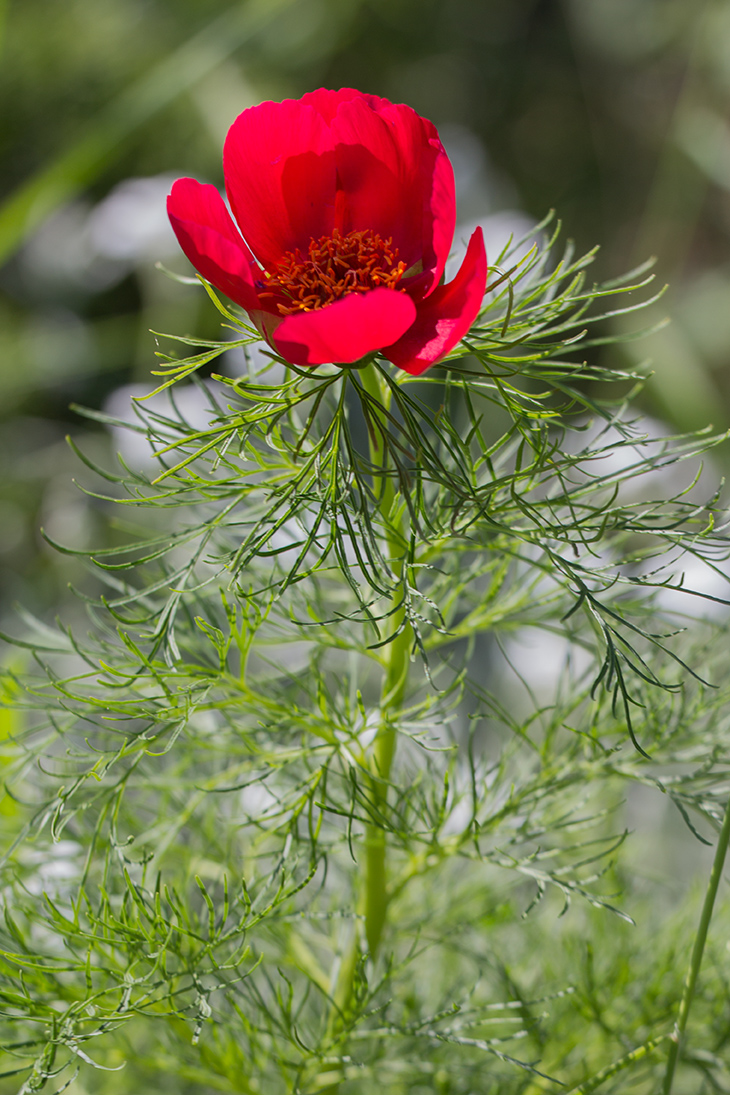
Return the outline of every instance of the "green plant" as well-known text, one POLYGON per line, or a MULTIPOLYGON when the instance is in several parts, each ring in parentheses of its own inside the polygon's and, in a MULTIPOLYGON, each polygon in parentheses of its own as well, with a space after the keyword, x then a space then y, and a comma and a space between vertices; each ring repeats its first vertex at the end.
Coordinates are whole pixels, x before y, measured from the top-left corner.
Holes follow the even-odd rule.
MULTIPOLYGON (((725 697, 717 629, 697 621, 685 634, 662 608, 661 596, 681 586, 682 558, 701 559, 719 575, 728 551, 716 494, 698 502, 695 470, 669 498, 641 486, 697 460, 719 437, 651 437, 628 408, 642 377, 584 360, 610 338, 605 320, 643 306, 646 268, 605 286, 588 285, 590 257, 556 256, 543 224, 531 249, 512 243, 498 259, 478 323, 442 367, 415 379, 376 359, 361 368, 296 368, 268 384, 266 368, 200 382, 195 373, 228 349, 254 347, 259 335, 207 288, 233 341, 178 340, 193 356, 162 355, 159 389, 168 404, 137 402, 133 424, 84 410, 88 418, 134 430, 151 443, 156 472, 93 466, 83 488, 109 516, 119 543, 90 555, 93 578, 80 596, 90 623, 72 628, 29 620, 4 676, 4 922, 0 935, 4 1091, 99 1090, 171 1091, 393 1093, 596 1091, 656 1091, 678 1002, 685 923, 632 928, 620 894, 631 891, 619 805, 627 787, 659 789, 699 835, 720 823, 727 794, 725 697), (534 689, 515 664, 516 644, 525 635, 549 636, 564 656, 550 688, 534 689), (208 409, 209 426, 195 429, 176 402, 174 384, 190 378, 208 409)), ((712 1091, 727 1073, 725 983, 715 970, 695 1006, 707 1019, 704 1048, 683 1058, 712 1091)))

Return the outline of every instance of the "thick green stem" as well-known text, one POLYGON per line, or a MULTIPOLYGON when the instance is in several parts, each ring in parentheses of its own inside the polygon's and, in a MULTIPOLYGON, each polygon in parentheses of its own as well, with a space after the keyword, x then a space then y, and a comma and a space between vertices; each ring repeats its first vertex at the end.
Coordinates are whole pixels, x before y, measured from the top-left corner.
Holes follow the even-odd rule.
MULTIPOLYGON (((383 687, 383 700, 381 708, 381 721, 373 746, 373 771, 369 778, 371 809, 375 819, 366 826, 362 901, 366 937, 371 958, 376 956, 385 923, 388 901, 386 832, 377 817, 387 808, 388 783, 396 746, 396 731, 391 721, 390 712, 396 712, 403 699, 410 660, 411 628, 400 619, 401 630, 388 645, 388 659, 383 687)), ((402 616, 402 608, 398 614, 402 616)))
MULTIPOLYGON (((370 807, 373 819, 366 827, 361 906, 365 921, 365 931, 370 957, 374 958, 378 949, 386 919, 388 899, 386 831, 379 818, 387 808, 388 783, 396 746, 396 731, 393 720, 402 704, 408 677, 412 631, 406 620, 401 595, 396 591, 387 624, 390 638, 384 646, 385 669, 381 693, 380 722, 372 748, 369 783, 370 807)), ((394 505, 397 499, 393 480, 388 474, 388 455, 377 425, 384 420, 371 410, 370 455, 372 464, 381 471, 380 479, 374 484, 384 525, 389 564, 397 580, 402 579, 406 544, 403 518, 395 516, 394 505)), ((390 402, 390 394, 375 366, 371 365, 361 373, 363 387, 376 402, 387 410, 390 402)))
POLYGON ((723 869, 730 840, 730 800, 727 805, 710 875, 697 931, 670 1047, 662 1091, 662 1095, 671 1095, 674 1075, 682 1047, 683 1039, 701 965, 708 931, 718 888, 723 869))
MULTIPOLYGON (((396 591, 385 617, 388 638, 381 648, 384 668, 381 692, 379 725, 369 755, 369 769, 366 779, 369 811, 372 819, 365 827, 359 894, 357 909, 364 922, 369 957, 373 959, 377 954, 386 922, 389 897, 388 888, 387 833, 384 821, 387 805, 389 781, 397 743, 396 721, 407 687, 413 632, 406 619, 402 595, 397 589, 402 578, 407 542, 403 516, 397 516, 397 494, 393 480, 388 474, 388 454, 376 422, 370 432, 370 458, 374 468, 374 489, 383 523, 388 562, 395 579, 396 591)), ((343 959, 333 991, 333 1005, 327 1035, 333 1038, 342 1015, 347 1011, 352 998, 357 968, 361 955, 359 940, 356 933, 351 946, 343 959)), ((387 410, 391 396, 374 365, 370 365, 358 375, 362 385, 375 402, 387 410)), ((339 1089, 339 1080, 318 1089, 322 1095, 334 1095, 339 1089)), ((370 419, 383 420, 371 406, 370 419)))

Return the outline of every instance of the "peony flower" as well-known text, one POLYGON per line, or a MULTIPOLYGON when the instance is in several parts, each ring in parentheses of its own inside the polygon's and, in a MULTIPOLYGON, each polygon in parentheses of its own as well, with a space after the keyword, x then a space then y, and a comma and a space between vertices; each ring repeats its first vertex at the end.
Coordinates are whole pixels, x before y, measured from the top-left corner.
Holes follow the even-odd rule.
POLYGON ((433 125, 409 107, 351 89, 335 91, 320 89, 295 100, 263 103, 240 114, 227 134, 223 159, 226 190, 235 223, 217 189, 188 178, 176 180, 168 200, 168 215, 183 251, 201 275, 249 313, 253 323, 281 357, 296 365, 349 364, 378 352, 409 374, 418 375, 443 358, 464 337, 479 311, 486 285, 487 263, 481 228, 473 232, 460 270, 449 284, 442 283, 445 264, 453 241, 456 215, 453 169, 433 125))

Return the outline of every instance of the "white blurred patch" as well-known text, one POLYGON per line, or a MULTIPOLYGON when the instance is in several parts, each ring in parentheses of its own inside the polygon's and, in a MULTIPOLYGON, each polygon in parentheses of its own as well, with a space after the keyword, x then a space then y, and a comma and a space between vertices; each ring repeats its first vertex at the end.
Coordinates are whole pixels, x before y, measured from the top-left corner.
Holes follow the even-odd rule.
POLYGON ((536 244, 542 243, 542 236, 535 235, 536 221, 520 210, 511 209, 497 212, 484 219, 482 223, 489 265, 496 263, 505 247, 511 252, 501 261, 512 266, 527 254, 536 244), (516 246, 520 240, 524 241, 516 246))
POLYGON ((127 179, 120 183, 97 205, 78 200, 66 204, 43 222, 24 247, 20 257, 22 274, 30 283, 50 286, 67 285, 86 292, 100 292, 116 284, 137 266, 178 254, 179 248, 166 213, 166 199, 175 176, 165 175, 127 179))
POLYGON ((33 869, 33 873, 24 883, 30 893, 38 895, 46 892, 53 898, 69 890, 64 883, 78 875, 80 863, 79 858, 82 848, 76 841, 61 840, 40 851, 26 847, 23 854, 24 865, 33 869))
POLYGON ((450 123, 440 127, 439 135, 454 170, 457 206, 474 199, 477 194, 482 200, 483 207, 488 208, 490 197, 488 160, 484 146, 478 136, 465 126, 457 123, 450 123))
POLYGON ((472 820, 473 816, 473 804, 466 795, 458 799, 451 808, 446 817, 441 827, 441 833, 444 837, 451 836, 465 832, 472 820))
POLYGON ((561 681, 566 680, 566 673, 574 679, 580 679, 589 669, 593 661, 592 655, 580 647, 570 643, 566 637, 553 634, 540 628, 521 628, 504 642, 505 655, 514 674, 526 681, 532 691, 544 701, 546 697, 554 699, 561 681))
POLYGON ((52 478, 45 493, 43 506, 41 510, 41 528, 54 543, 76 550, 83 550, 89 545, 93 528, 93 522, 87 501, 65 477, 52 478))
POLYGON ((446 266, 446 282, 450 281, 458 271, 466 251, 469 239, 476 228, 482 226, 489 267, 495 265, 505 247, 514 245, 525 236, 529 237, 507 257, 502 260, 503 264, 508 263, 512 266, 527 254, 539 238, 529 235, 536 229, 536 222, 525 214, 518 210, 506 210, 458 224, 456 230, 451 254, 446 266))
POLYGON ((678 623, 694 620, 722 621, 727 619, 730 609, 730 605, 722 602, 730 602, 730 561, 723 559, 708 562, 692 555, 686 555, 672 568, 674 575, 669 586, 658 589, 655 594, 657 607, 664 613, 677 618, 678 623))
MULTIPOLYGON (((479 225, 483 229, 488 260, 491 266, 496 263, 502 251, 511 239, 515 242, 532 231, 536 222, 514 206, 517 196, 510 181, 500 174, 491 162, 480 138, 468 128, 459 124, 448 124, 440 127, 439 134, 454 169, 458 220, 450 259, 446 267, 446 280, 450 281, 456 273, 465 253, 469 238, 479 225)), ((510 259, 511 265, 526 253, 535 241, 530 238, 510 259)))
POLYGON ((94 207, 88 219, 88 230, 91 246, 95 253, 110 260, 134 265, 141 261, 157 259, 163 255, 178 253, 179 247, 166 213, 166 200, 176 176, 166 175, 127 179, 116 186, 104 200, 94 207))
MULTIPOLYGON (((104 413, 121 421, 129 423, 132 428, 116 425, 110 427, 114 445, 129 468, 148 471, 160 464, 155 460, 153 446, 148 437, 135 427, 143 427, 143 420, 135 411, 135 401, 150 396, 140 404, 140 412, 151 411, 174 422, 182 418, 194 430, 204 430, 217 416, 217 412, 198 386, 191 384, 176 385, 171 392, 163 392, 151 397, 154 385, 138 384, 123 385, 108 396, 103 406, 104 413)), ((220 386, 210 381, 211 390, 220 397, 220 386)))
MULTIPOLYGON (((252 343, 244 347, 235 347, 222 354, 220 371, 229 377, 239 377, 244 376, 255 378, 257 382, 263 385, 282 385, 287 378, 287 367, 280 362, 272 359, 270 355, 272 351, 264 341, 252 343)), ((232 334, 231 339, 235 340, 236 336, 232 334)))
POLYGON ((566 434, 566 446, 572 453, 586 447, 600 450, 600 454, 585 462, 585 474, 599 477, 626 475, 622 483, 622 497, 625 501, 669 499, 686 490, 683 500, 698 502, 709 498, 718 485, 720 477, 709 456, 700 457, 688 456, 678 461, 671 456, 673 447, 671 430, 659 420, 649 417, 643 417, 628 425, 629 434, 626 438, 620 430, 600 422, 591 423, 583 432, 570 432, 566 434), (701 478, 693 485, 701 464, 704 469, 701 478), (653 467, 646 468, 647 458, 653 461, 653 467))
POLYGON ((268 789, 262 778, 242 789, 239 802, 244 815, 248 818, 254 819, 261 818, 276 811, 280 800, 268 789))

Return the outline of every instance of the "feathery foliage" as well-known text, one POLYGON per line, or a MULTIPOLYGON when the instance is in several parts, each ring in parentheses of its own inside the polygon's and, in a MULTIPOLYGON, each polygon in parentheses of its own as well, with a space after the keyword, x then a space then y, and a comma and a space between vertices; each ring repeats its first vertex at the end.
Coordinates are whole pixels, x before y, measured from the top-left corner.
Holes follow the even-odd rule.
MULTIPOLYGON (((3 922, 0 930, 1 1092, 154 1090, 226 1092, 437 1093, 583 1091, 655 1091, 676 1011, 686 924, 641 924, 646 905, 632 889, 621 801, 630 794, 667 796, 701 842, 710 843, 728 795, 728 736, 719 624, 683 621, 674 603, 696 604, 682 576, 689 563, 722 580, 729 545, 715 484, 705 498, 697 460, 722 438, 652 436, 630 405, 642 377, 597 363, 594 350, 612 338, 609 321, 646 304, 647 269, 600 287, 587 282, 591 256, 556 255, 541 225, 532 248, 520 240, 499 257, 476 328, 447 362, 416 380, 377 360, 352 368, 282 369, 281 361, 255 368, 257 334, 207 287, 232 337, 216 343, 178 337, 188 356, 163 355, 155 399, 136 402, 132 423, 83 410, 101 423, 136 431, 151 447, 147 468, 87 466, 81 487, 108 516, 113 542, 90 555, 86 628, 24 619, 3 675, 3 922), (195 373, 230 349, 248 354, 244 374, 199 380, 195 373), (209 421, 202 430, 186 417, 173 385, 190 380, 209 421), (533 680, 542 658, 556 665, 550 685, 533 680), (539 643, 526 675, 521 643, 539 643)), ((705 1023, 702 1049, 683 1058, 711 1091, 728 1076, 726 985, 714 972, 697 1006, 705 1023)))

